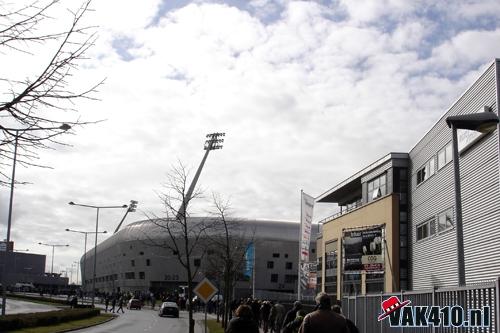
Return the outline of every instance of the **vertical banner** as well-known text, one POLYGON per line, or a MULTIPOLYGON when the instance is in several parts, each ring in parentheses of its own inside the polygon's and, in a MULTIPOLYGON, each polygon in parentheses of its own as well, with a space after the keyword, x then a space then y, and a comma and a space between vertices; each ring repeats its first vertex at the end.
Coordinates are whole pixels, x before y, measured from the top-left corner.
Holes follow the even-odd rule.
POLYGON ((245 277, 251 278, 253 276, 254 264, 254 256, 255 252, 254 243, 250 242, 247 246, 245 254, 245 269, 244 273, 245 277))
POLYGON ((314 204, 314 198, 301 191, 301 217, 299 247, 298 281, 298 298, 300 301, 300 293, 301 289, 306 289, 309 284, 310 275, 309 272, 309 250, 311 238, 312 221, 314 204))
POLYGON ((312 221, 313 215, 314 202, 314 198, 302 192, 301 218, 301 223, 300 248, 300 262, 309 262, 309 251, 311 236, 312 221))

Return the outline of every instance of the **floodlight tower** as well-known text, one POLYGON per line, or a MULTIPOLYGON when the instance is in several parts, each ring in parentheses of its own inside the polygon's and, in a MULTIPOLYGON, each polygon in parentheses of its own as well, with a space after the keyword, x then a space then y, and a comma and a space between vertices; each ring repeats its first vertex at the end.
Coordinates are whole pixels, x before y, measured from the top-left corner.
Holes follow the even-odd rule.
POLYGON ((186 206, 189 202, 191 198, 193 192, 207 158, 209 153, 211 150, 222 149, 222 145, 225 139, 219 137, 224 137, 225 133, 216 132, 216 133, 207 134, 206 136, 207 140, 205 141, 204 150, 206 151, 202 160, 199 166, 191 184, 186 194, 183 202, 177 214, 177 218, 179 218, 185 214, 186 206))

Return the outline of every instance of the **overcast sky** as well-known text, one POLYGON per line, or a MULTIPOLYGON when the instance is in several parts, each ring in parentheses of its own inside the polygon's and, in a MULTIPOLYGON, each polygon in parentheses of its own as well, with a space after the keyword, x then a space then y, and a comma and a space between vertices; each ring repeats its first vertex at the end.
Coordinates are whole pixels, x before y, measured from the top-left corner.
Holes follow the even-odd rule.
MULTIPOLYGON (((231 199, 234 217, 298 221, 300 214, 300 189, 315 197, 389 152, 408 152, 500 52, 500 4, 499 0, 463 1, 406 0, 268 1, 95 0, 91 6, 96 10, 86 15, 86 23, 98 26, 99 40, 88 54, 89 58, 74 75, 79 86, 107 79, 97 94, 99 101, 83 101, 76 105, 80 114, 67 114, 68 120, 107 120, 98 124, 75 129, 62 140, 72 146, 40 152, 40 161, 54 169, 18 168, 16 178, 33 184, 16 187, 15 191, 12 232, 15 248, 46 254, 50 271, 50 249, 35 244, 39 242, 70 244, 71 248, 56 250, 54 271, 58 272, 79 259, 83 252, 83 235, 65 233, 64 228, 87 230, 95 229, 95 210, 69 206, 68 201, 98 205, 122 205, 134 199, 140 202, 138 211, 129 215, 125 224, 142 219, 146 213, 163 211, 158 195, 170 169, 179 160, 195 171, 202 158, 205 135, 212 132, 226 132, 224 148, 210 153, 199 182, 207 199, 199 202, 192 213, 203 216, 209 210, 211 191, 231 199)), ((15 72, 47 62, 49 53, 40 52, 27 62, 21 62, 19 54, 3 53, 1 71, 15 72)), ((124 210, 107 210, 100 214, 101 230, 112 232, 124 214, 124 210)), ((2 235, 6 234, 9 188, 0 188, 2 235)), ((313 220, 317 221, 337 211, 335 205, 317 204, 313 220)), ((64 14, 55 10, 56 24, 63 22, 64 14)), ((75 1, 63 1, 60 7, 75 6, 75 1)))

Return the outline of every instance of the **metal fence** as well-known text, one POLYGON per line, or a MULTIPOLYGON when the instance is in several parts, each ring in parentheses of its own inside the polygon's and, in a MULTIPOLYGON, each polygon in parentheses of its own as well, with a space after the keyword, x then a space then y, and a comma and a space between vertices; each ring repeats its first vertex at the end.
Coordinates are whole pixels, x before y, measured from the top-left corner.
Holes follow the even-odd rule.
POLYGON ((381 333, 385 332, 404 333, 445 333, 480 332, 495 333, 500 325, 499 304, 500 300, 499 287, 500 278, 495 281, 470 286, 417 291, 408 291, 397 293, 386 293, 357 296, 345 296, 342 300, 342 306, 344 315, 355 323, 361 333, 381 333), (488 326, 482 327, 444 327, 442 322, 437 328, 431 325, 424 327, 391 327, 388 318, 378 321, 378 316, 384 312, 380 304, 392 296, 397 296, 401 301, 410 300, 412 306, 437 306, 441 307, 460 305, 464 310, 464 321, 472 320, 469 310, 486 307, 490 309, 488 326))

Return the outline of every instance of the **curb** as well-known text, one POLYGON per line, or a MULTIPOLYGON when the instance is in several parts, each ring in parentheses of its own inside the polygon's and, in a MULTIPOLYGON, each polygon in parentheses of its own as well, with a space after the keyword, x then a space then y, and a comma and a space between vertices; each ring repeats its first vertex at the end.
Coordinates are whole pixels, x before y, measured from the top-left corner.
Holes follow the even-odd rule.
POLYGON ((108 319, 102 322, 95 324, 87 325, 75 328, 69 329, 64 330, 54 331, 54 333, 61 333, 70 332, 83 329, 92 327, 107 323, 108 322, 118 317, 117 315, 113 315, 108 319))

